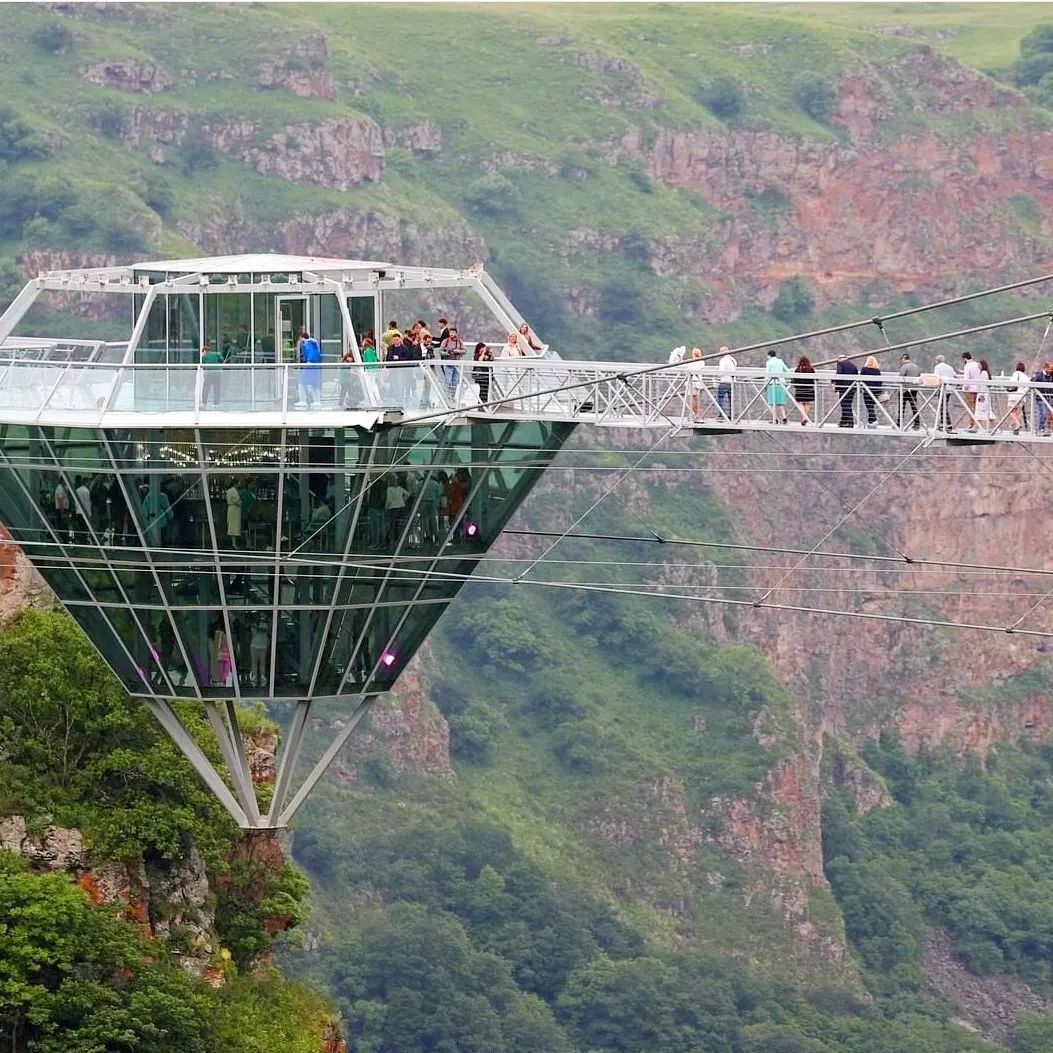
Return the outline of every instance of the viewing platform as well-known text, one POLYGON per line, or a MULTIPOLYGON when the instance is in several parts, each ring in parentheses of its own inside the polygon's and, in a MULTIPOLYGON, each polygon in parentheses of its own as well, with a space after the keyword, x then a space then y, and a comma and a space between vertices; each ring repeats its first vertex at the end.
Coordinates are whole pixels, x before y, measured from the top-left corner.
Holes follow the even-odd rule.
POLYGON ((740 350, 733 371, 696 359, 678 364, 572 361, 546 346, 484 271, 409 268, 379 262, 259 255, 150 262, 103 269, 46 273, 30 281, 0 318, 0 520, 83 629, 127 692, 143 700, 240 826, 269 829, 287 825, 355 726, 397 678, 577 426, 720 435, 758 431, 811 437, 850 434, 912 450, 934 443, 1052 443, 1053 383, 880 375, 770 373, 756 366, 766 344, 740 350), (238 702, 269 702, 289 717, 272 800, 264 813, 256 798, 239 725, 238 702), (23 332, 40 296, 57 297, 59 310, 84 309, 128 335, 122 340, 44 339, 23 332), (338 703, 349 716, 295 793, 292 779, 313 704, 338 703), (174 698, 200 703, 211 723, 226 769, 220 772, 180 720, 174 698), (425 317, 460 330, 461 344, 408 333, 403 350, 388 323, 425 317), (387 356, 373 352, 391 338, 387 356))

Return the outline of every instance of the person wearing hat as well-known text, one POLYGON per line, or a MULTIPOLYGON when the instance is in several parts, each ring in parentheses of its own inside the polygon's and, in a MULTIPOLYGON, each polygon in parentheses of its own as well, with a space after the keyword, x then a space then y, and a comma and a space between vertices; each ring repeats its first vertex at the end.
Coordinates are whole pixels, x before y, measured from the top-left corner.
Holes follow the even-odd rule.
POLYGON ((900 358, 899 375, 905 379, 901 382, 898 421, 900 426, 904 426, 905 409, 910 413, 909 425, 915 429, 920 429, 920 417, 917 401, 917 392, 914 386, 918 383, 921 374, 918 365, 912 361, 908 353, 903 353, 900 358))

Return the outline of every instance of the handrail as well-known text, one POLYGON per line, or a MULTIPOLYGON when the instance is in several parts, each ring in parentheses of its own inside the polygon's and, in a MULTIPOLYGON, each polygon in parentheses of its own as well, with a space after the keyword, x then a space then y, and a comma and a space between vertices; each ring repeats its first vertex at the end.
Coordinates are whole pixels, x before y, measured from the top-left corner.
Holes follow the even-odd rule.
POLYGON ((268 426, 304 413, 357 411, 400 415, 405 422, 482 417, 544 419, 624 427, 718 427, 728 430, 765 429, 790 418, 807 426, 901 431, 921 427, 937 433, 970 430, 1044 438, 1053 427, 1053 380, 1017 382, 1010 376, 979 380, 956 377, 842 374, 826 369, 807 374, 740 367, 726 376, 710 365, 655 367, 519 357, 481 363, 471 359, 368 363, 155 364, 5 359, 0 374, 0 420, 93 425, 118 414, 124 426, 128 415, 190 414, 196 423, 224 423, 221 415, 269 415, 268 426))

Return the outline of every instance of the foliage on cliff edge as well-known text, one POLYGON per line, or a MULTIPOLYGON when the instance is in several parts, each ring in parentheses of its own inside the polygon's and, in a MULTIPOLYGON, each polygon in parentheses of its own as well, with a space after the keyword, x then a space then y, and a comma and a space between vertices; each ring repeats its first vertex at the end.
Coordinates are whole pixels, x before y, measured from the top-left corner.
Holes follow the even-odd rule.
MULTIPOLYGON (((275 933, 300 919, 307 881, 279 857, 261 861, 241 848, 236 831, 143 708, 122 691, 69 618, 62 613, 27 610, 0 635, 0 815, 25 815, 30 832, 60 825, 82 829, 93 861, 137 870, 143 863, 160 869, 180 863, 195 848, 206 861, 218 894, 214 979, 228 980, 218 990, 179 967, 181 933, 172 925, 165 939, 154 938, 129 904, 100 907, 69 873, 34 872, 26 858, 0 851, 0 1047, 13 1053, 101 1053, 119 1050, 140 1053, 268 1053, 277 1049, 318 1053, 329 1014, 320 999, 283 980, 275 970, 248 971, 271 952, 275 933)), ((207 743, 207 732, 186 713, 188 724, 207 743)), ((167 904, 154 902, 150 913, 163 915, 167 904)))

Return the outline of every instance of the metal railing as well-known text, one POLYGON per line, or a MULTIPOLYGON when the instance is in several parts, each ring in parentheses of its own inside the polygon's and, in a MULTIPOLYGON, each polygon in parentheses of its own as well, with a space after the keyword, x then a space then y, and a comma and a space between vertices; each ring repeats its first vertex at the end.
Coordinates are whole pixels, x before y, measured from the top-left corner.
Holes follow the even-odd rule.
POLYGON ((1010 377, 968 382, 960 378, 838 375, 829 371, 774 376, 759 369, 739 369, 726 378, 710 367, 635 368, 622 363, 571 362, 554 358, 519 358, 482 362, 455 360, 361 365, 353 363, 300 364, 135 365, 15 358, 0 362, 0 414, 9 421, 51 420, 91 423, 108 414, 294 414, 352 410, 401 413, 404 417, 458 415, 554 419, 621 427, 674 426, 742 430, 789 426, 905 433, 916 430, 1013 438, 1019 435, 1045 438, 1053 428, 1053 381, 1017 385, 1010 377))

